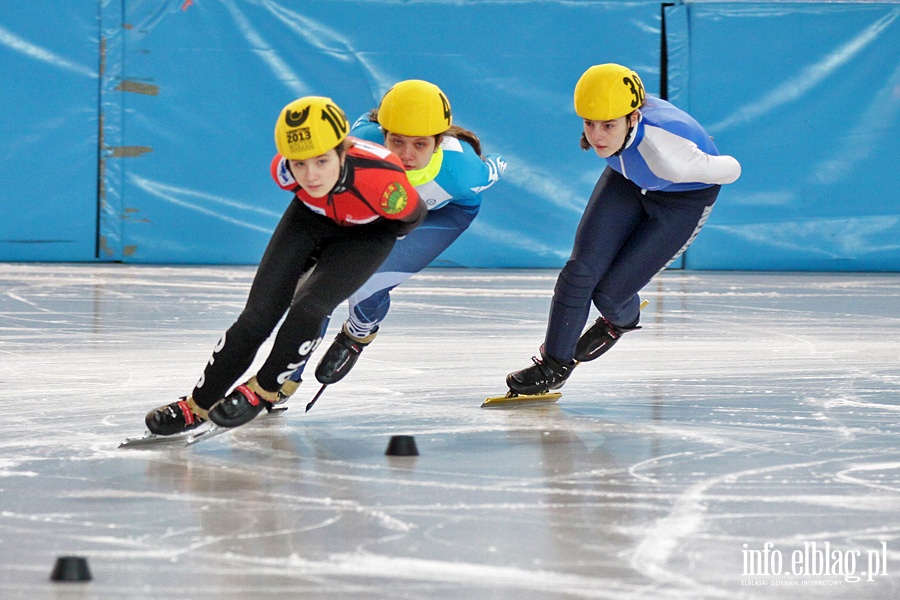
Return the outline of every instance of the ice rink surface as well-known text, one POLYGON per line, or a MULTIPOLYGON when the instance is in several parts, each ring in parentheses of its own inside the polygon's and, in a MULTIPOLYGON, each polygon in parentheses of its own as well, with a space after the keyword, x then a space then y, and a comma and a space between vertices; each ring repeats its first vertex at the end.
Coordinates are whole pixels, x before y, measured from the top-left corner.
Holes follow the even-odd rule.
MULTIPOLYGON (((118 449, 123 438, 142 434, 144 413, 191 391, 217 340, 242 308, 254 268, 0 264, 0 599, 280 599, 284 598, 501 599, 900 598, 900 275, 665 272, 647 286, 641 331, 628 335, 602 359, 578 367, 556 406, 481 409, 484 397, 505 392, 505 373, 528 365, 542 340, 556 271, 426 270, 393 293, 393 311, 349 378, 329 388, 309 414, 302 409, 318 387, 311 373, 284 415, 265 418, 190 448, 118 449), (57 556, 86 556, 94 579, 89 583, 55 583, 48 580, 57 556), (419 457, 385 456, 391 435, 414 435, 419 457)), ((327 344, 347 313, 342 305, 331 323, 327 344)))

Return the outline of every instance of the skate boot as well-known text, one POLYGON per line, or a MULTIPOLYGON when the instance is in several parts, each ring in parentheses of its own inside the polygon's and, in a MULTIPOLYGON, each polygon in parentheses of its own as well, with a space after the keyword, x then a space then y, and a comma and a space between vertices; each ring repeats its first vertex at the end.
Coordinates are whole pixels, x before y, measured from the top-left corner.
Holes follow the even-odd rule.
POLYGON ((209 411, 209 418, 212 422, 221 427, 236 427, 247 423, 252 420, 264 409, 270 410, 272 406, 279 402, 279 393, 264 391, 257 382, 256 377, 252 377, 249 381, 236 387, 230 394, 216 404, 209 411))
POLYGON ((587 362, 595 359, 609 350, 624 333, 641 329, 637 324, 639 319, 626 326, 617 326, 601 316, 591 327, 582 334, 576 346, 575 359, 580 362, 587 362))
POLYGON ((282 385, 278 392, 278 399, 274 404, 281 404, 285 402, 295 393, 302 381, 302 380, 287 379, 282 385))
POLYGON ((195 403, 191 396, 187 396, 180 399, 176 402, 160 407, 149 412, 145 418, 145 423, 149 431, 155 435, 166 436, 185 432, 195 428, 204 423, 208 418, 208 411, 195 403))
POLYGON ((317 366, 314 377, 322 384, 332 384, 338 382, 348 374, 357 361, 360 354, 365 347, 370 344, 377 334, 377 328, 364 338, 356 338, 346 331, 346 322, 317 366))
POLYGON ((533 357, 533 365, 524 369, 510 373, 506 378, 506 382, 510 390, 515 393, 525 395, 542 394, 563 386, 577 364, 574 360, 569 364, 562 363, 546 354, 542 345, 540 350, 541 358, 533 357))

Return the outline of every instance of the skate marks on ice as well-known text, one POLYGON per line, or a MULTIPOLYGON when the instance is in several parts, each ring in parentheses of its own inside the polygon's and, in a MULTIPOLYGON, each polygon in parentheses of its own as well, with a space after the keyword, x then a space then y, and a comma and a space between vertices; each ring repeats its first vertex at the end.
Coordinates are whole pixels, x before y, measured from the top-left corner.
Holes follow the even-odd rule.
MULTIPOLYGON (((503 377, 534 353, 542 337, 555 273, 428 270, 394 291, 390 326, 352 372, 309 414, 297 407, 278 419, 262 419, 186 451, 167 449, 123 453, 115 444, 138 428, 153 398, 176 398, 192 385, 213 344, 243 305, 253 269, 14 265, 0 267, 0 355, 0 372, 9 403, 32 399, 0 421, 0 597, 55 598, 61 591, 47 580, 56 555, 87 555, 95 580, 82 592, 90 597, 278 598, 316 594, 355 598, 539 598, 896 598, 900 571, 900 467, 898 463, 898 281, 896 277, 665 273, 645 290, 652 303, 642 314, 643 327, 602 358, 581 367, 566 384, 564 402, 509 410, 480 410, 479 401, 503 385, 503 377), (841 582, 840 586, 750 586, 774 578, 744 575, 743 556, 771 544, 789 565, 792 552, 827 542, 842 551, 861 551, 857 572, 866 570, 865 557, 886 543, 888 576, 853 583, 842 576, 780 578, 841 582), (385 457, 390 436, 414 434, 420 457, 385 457)), ((316 389, 307 382, 292 401, 299 408, 316 389)))

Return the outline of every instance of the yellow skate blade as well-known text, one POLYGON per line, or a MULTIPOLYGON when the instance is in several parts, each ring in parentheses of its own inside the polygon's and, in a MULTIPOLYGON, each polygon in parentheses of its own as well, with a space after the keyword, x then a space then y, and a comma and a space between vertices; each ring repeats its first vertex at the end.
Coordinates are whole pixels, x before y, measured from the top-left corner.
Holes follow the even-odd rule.
POLYGON ((503 407, 508 406, 524 405, 547 404, 556 402, 561 396, 561 392, 550 392, 542 394, 526 395, 518 395, 511 392, 504 396, 487 397, 483 402, 481 408, 503 407))

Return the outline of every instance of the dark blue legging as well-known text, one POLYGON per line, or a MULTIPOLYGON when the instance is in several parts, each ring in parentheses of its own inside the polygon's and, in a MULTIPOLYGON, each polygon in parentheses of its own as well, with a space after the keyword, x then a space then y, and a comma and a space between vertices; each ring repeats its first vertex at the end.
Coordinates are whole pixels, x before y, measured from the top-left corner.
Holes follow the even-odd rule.
POLYGON ((432 263, 468 228, 478 212, 478 207, 468 207, 451 203, 430 212, 423 223, 403 239, 398 240, 389 256, 369 281, 349 298, 352 323, 369 331, 375 328, 386 318, 390 305, 390 291, 432 263))
POLYGON ((640 301, 638 293, 653 277, 688 247, 705 221, 718 194, 720 186, 713 186, 699 190, 680 192, 646 192, 607 166, 595 187, 578 227, 571 256, 559 275, 553 297, 545 340, 545 352, 560 361, 573 360, 575 347, 590 313, 591 302, 611 323, 628 326, 639 318, 640 301))

